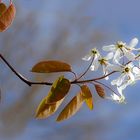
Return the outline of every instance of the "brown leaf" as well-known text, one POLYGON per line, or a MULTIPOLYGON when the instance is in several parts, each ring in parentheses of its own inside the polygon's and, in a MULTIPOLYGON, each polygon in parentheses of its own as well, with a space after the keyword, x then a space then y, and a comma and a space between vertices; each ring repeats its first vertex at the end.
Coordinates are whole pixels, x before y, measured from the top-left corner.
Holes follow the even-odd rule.
POLYGON ((56 112, 59 106, 60 106, 64 99, 62 99, 54 103, 47 103, 46 98, 44 98, 39 105, 36 111, 36 118, 39 119, 43 119, 47 118, 56 112))
MULTIPOLYGON (((16 11, 15 6, 13 4, 9 4, 11 5, 7 8, 7 10, 4 9, 6 8, 1 8, 1 11, 3 11, 2 15, 0 17, 0 32, 1 32, 7 29, 12 23, 15 17, 16 11)), ((2 6, 4 7, 4 5, 2 6)))
POLYGON ((90 110, 93 110, 93 101, 92 94, 88 86, 86 85, 82 85, 81 88, 83 97, 85 98, 85 101, 90 110))
POLYGON ((42 61, 38 63, 34 66, 33 67, 31 71, 34 72, 41 73, 45 73, 60 72, 64 72, 68 71, 71 72, 71 66, 68 64, 64 62, 53 60, 49 60, 51 61, 42 61))
POLYGON ((81 92, 75 96, 66 106, 59 115, 56 121, 61 122, 59 121, 64 121, 62 120, 68 119, 72 116, 77 112, 78 112, 82 105, 84 101, 84 97, 83 97, 81 92))
POLYGON ((71 84, 68 79, 64 78, 64 76, 62 76, 58 78, 53 84, 50 91, 49 92, 49 93, 46 100, 47 100, 47 103, 52 103, 56 102, 60 100, 66 96, 70 88, 71 84))
POLYGON ((105 93, 104 89, 101 85, 97 84, 95 84, 95 88, 98 94, 101 98, 104 98, 105 97, 105 93))

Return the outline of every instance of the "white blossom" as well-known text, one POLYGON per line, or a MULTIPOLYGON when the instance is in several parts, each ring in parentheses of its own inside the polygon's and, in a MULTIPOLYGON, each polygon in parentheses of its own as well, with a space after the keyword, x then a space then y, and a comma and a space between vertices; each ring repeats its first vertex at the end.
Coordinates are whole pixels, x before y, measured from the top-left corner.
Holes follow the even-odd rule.
POLYGON ((138 43, 138 39, 137 38, 133 38, 129 44, 128 46, 125 42, 120 41, 115 44, 106 46, 103 46, 103 50, 106 51, 113 52, 114 54, 114 56, 113 61, 118 64, 120 59, 124 56, 129 60, 132 61, 134 60, 136 56, 135 55, 133 52, 133 50, 138 50, 140 49, 135 49, 135 47, 138 43))
POLYGON ((117 92, 118 90, 119 95, 113 94, 111 95, 111 99, 119 103, 125 103, 125 95, 124 97, 123 91, 127 86, 132 85, 136 81, 139 76, 140 79, 140 70, 139 68, 134 66, 133 63, 130 63, 126 65, 111 65, 107 67, 111 70, 120 72, 120 76, 116 79, 112 81, 111 80, 111 84, 116 86, 117 88, 117 92))
POLYGON ((112 90, 113 94, 112 93, 110 97, 105 97, 118 103, 126 103, 125 101, 125 97, 123 92, 126 88, 127 87, 133 84, 138 80, 140 80, 140 55, 138 52, 140 51, 140 48, 135 48, 138 43, 138 39, 137 38, 133 38, 130 42, 131 43, 127 44, 124 42, 120 41, 115 44, 114 44, 107 46, 103 46, 103 50, 109 52, 105 57, 100 55, 99 51, 95 48, 94 48, 83 58, 82 59, 86 61, 88 61, 92 59, 92 63, 90 67, 91 72, 92 71, 96 71, 101 67, 103 72, 103 76, 102 80, 104 77, 107 81, 109 77, 106 75, 110 74, 108 75, 114 74, 111 72, 116 72, 120 74, 117 78, 111 81, 111 85, 116 86, 117 94, 116 92, 112 90), (139 66, 136 65, 137 60, 139 64, 138 63, 139 66), (112 59, 114 61, 109 61, 112 59), (136 60, 135 61, 135 62, 132 61, 136 60), (136 52, 138 53, 134 53, 135 52, 136 52), (113 62, 115 63, 110 63, 113 62))
POLYGON ((135 75, 135 81, 140 80, 140 68, 136 67, 135 68, 134 66, 133 71, 135 73, 134 77, 135 75))
MULTIPOLYGON (((103 74, 106 75, 108 74, 108 72, 106 68, 109 64, 110 66, 110 63, 108 61, 113 58, 113 53, 112 52, 107 54, 107 56, 103 57, 100 55, 99 51, 95 48, 91 50, 89 54, 84 57, 83 60, 88 61, 92 59, 90 58, 94 58, 93 63, 92 61, 91 68, 90 66, 91 71, 97 71, 98 70, 100 66, 102 66, 103 74)), ((105 77, 106 80, 108 80, 108 77, 105 77)))
POLYGON ((112 94, 110 98, 107 99, 110 99, 118 103, 126 103, 125 100, 125 96, 121 95, 120 96, 115 94, 112 94))
POLYGON ((130 63, 126 65, 116 65, 113 67, 113 65, 110 66, 112 67, 108 69, 114 68, 112 69, 114 70, 112 71, 116 71, 120 72, 121 75, 116 79, 111 82, 112 85, 116 85, 118 87, 127 82, 128 81, 134 82, 135 81, 135 77, 136 71, 133 70, 137 68, 131 63, 130 63))
POLYGON ((107 73, 106 68, 108 64, 109 66, 109 62, 108 62, 111 58, 112 60, 113 54, 114 53, 109 53, 107 56, 103 57, 100 55, 98 58, 94 59, 93 64, 91 66, 91 71, 96 71, 99 67, 101 65, 103 69, 103 73, 106 74, 107 74, 106 71, 107 73))
POLYGON ((93 48, 87 55, 82 58, 84 61, 88 61, 92 59, 94 56, 94 59, 97 59, 100 55, 99 51, 95 48, 93 48))

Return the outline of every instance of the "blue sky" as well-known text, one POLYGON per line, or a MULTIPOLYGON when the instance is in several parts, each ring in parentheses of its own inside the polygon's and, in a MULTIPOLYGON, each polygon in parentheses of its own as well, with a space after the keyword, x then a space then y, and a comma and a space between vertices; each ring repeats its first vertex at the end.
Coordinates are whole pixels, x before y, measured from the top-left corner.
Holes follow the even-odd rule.
MULTIPOLYGON (((71 24, 68 19, 72 16, 74 16, 73 12, 80 7, 80 4, 86 2, 91 4, 87 8, 78 13, 79 17, 91 17, 91 22, 89 30, 94 31, 97 29, 99 29, 104 32, 104 35, 110 36, 107 39, 96 43, 104 45, 108 43, 111 44, 115 41, 120 40, 128 42, 134 37, 140 38, 140 7, 139 9, 140 1, 138 0, 79 0, 75 1, 57 0, 46 0, 41 2, 37 0, 23 0, 21 1, 17 1, 19 5, 22 10, 17 11, 17 20, 20 20, 20 14, 25 15, 34 11, 35 11, 37 15, 33 15, 38 17, 38 22, 40 29, 38 37, 36 40, 38 41, 37 46, 33 45, 32 50, 37 54, 32 56, 33 60, 25 63, 25 65, 31 66, 37 59, 41 59, 47 49, 47 44, 45 45, 41 44, 41 41, 47 40, 50 45, 52 39, 59 29, 66 27, 71 24), (27 11, 23 13, 23 11, 27 11), (59 16, 63 16, 60 18, 59 16), (64 23, 61 25, 60 23, 64 23)), ((76 116, 65 122, 59 124, 55 122, 54 116, 48 120, 38 121, 32 118, 29 122, 19 135, 8 139, 13 140, 30 140, 32 139, 37 140, 41 140, 48 137, 51 140, 59 139, 63 140, 68 139, 93 140, 91 139, 100 140, 124 140, 122 139, 131 140, 139 140, 140 136, 139 132, 140 128, 139 117, 140 119, 140 110, 139 108, 140 104, 139 100, 140 98, 139 89, 140 91, 139 83, 125 90, 127 101, 127 105, 122 105, 116 104, 109 101, 99 99, 96 95, 95 94, 95 99, 98 99, 95 103, 95 107, 93 112, 90 112, 85 106, 76 116)), ((83 40, 85 37, 76 30, 76 28, 71 29, 73 41, 74 42, 80 38, 77 36, 83 36, 83 40)), ((10 82, 8 88, 5 88, 5 92, 9 93, 10 91, 14 94, 16 88, 12 90, 10 88, 10 82)), ((6 95, 5 100, 10 100, 13 95, 6 95)), ((0 140, 4 140, 4 138, 0 136, 0 140)), ((17 92, 23 90, 18 88, 17 92)), ((17 81, 17 79, 12 79, 11 82, 13 82, 13 80, 17 81)), ((23 67, 19 68, 22 72, 23 67)), ((87 47, 83 54, 86 53, 87 47)), ((23 72, 26 73, 26 68, 23 72)), ((61 56, 61 51, 59 56, 57 57, 61 56)), ((20 93, 16 93, 17 96, 20 93)), ((20 54, 18 57, 20 58, 20 54)), ((43 90, 41 93, 45 91, 43 90)))

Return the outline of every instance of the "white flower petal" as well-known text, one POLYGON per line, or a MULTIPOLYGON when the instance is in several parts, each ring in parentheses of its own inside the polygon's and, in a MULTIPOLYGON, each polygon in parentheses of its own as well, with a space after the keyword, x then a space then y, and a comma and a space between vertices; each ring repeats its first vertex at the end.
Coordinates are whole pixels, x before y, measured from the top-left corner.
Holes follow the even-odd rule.
POLYGON ((135 77, 135 81, 140 80, 140 75, 136 75, 135 77))
POLYGON ((115 53, 111 52, 110 53, 109 52, 105 58, 107 60, 109 60, 113 58, 114 54, 115 53))
POLYGON ((132 72, 129 72, 128 75, 130 78, 133 83, 135 80, 135 78, 132 72))
POLYGON ((112 97, 112 99, 116 101, 119 101, 120 99, 120 97, 118 95, 114 94, 110 96, 112 97))
POLYGON ((116 85, 116 84, 118 80, 119 79, 116 79, 111 81, 111 85, 116 85))
POLYGON ((117 49, 116 53, 115 51, 114 59, 113 59, 115 63, 120 64, 119 61, 121 57, 120 56, 121 54, 120 49, 117 49))
POLYGON ((133 38, 130 43, 129 46, 129 48, 134 48, 138 43, 138 39, 137 38, 133 38))
POLYGON ((120 77, 119 77, 116 79, 112 81, 111 82, 112 85, 120 86, 122 84, 126 77, 126 74, 121 74, 120 77))
POLYGON ((101 48, 105 51, 110 51, 114 52, 116 49, 115 45, 107 45, 109 46, 104 46, 101 48))
POLYGON ((136 57, 134 53, 131 52, 133 51, 126 50, 124 47, 123 50, 125 56, 126 56, 128 60, 132 61, 135 60, 135 56, 136 57))
POLYGON ((92 54, 90 53, 88 54, 82 58, 82 60, 87 61, 88 61, 92 58, 92 54))
POLYGON ((109 80, 109 76, 107 76, 106 75, 105 80, 109 80))
POLYGON ((132 73, 139 74, 140 74, 140 69, 138 67, 134 67, 132 71, 134 72, 132 73))
POLYGON ((100 63, 99 64, 98 60, 97 60, 93 61, 93 62, 90 68, 92 70, 90 71, 94 71, 98 70, 100 63))
MULTIPOLYGON (((107 75, 108 73, 108 71, 107 71, 105 66, 104 65, 102 66, 103 70, 103 75, 107 75)), ((109 76, 105 77, 105 80, 108 80, 109 78, 109 76)))
POLYGON ((130 68, 130 69, 134 67, 134 64, 132 62, 126 65, 126 66, 130 68))
POLYGON ((123 95, 122 90, 124 90, 120 87, 117 87, 117 89, 120 95, 122 96, 123 95))
POLYGON ((132 81, 129 80, 127 81, 122 85, 119 87, 121 90, 124 90, 127 86, 132 84, 132 81))
POLYGON ((106 68, 107 71, 120 71, 121 72, 122 71, 122 67, 121 67, 118 65, 108 64, 106 68))
POLYGON ((107 97, 107 99, 110 99, 118 103, 125 103, 125 98, 122 94, 122 96, 115 95, 117 94, 112 94, 111 97, 107 97))
POLYGON ((95 66, 93 65, 91 65, 90 69, 91 71, 95 71, 95 66))

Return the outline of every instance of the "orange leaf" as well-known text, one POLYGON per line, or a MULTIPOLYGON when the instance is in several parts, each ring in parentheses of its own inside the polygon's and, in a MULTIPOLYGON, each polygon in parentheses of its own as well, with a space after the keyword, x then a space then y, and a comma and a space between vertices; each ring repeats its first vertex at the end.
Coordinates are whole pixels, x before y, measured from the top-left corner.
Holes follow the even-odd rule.
POLYGON ((93 110, 93 101, 92 94, 88 86, 86 85, 82 85, 81 88, 83 97, 85 98, 85 101, 90 110, 93 110))
POLYGON ((68 119, 72 116, 77 112, 78 112, 82 105, 84 101, 84 96, 83 98, 82 93, 80 93, 76 95, 66 106, 59 115, 56 121, 62 121, 66 119, 68 119))
POLYGON ((4 3, 0 3, 0 16, 5 12, 7 8, 5 4, 4 3))
MULTIPOLYGON (((0 17, 0 32, 1 32, 7 29, 12 23, 14 18, 15 18, 16 10, 14 5, 12 3, 8 8, 6 11, 5 8, 2 8, 1 9, 3 12, 1 16, 0 17)), ((4 7, 4 5, 2 6, 4 7)))
POLYGON ((44 98, 42 100, 37 109, 36 114, 36 118, 42 119, 45 118, 49 117, 51 115, 56 112, 59 106, 60 106, 68 92, 70 88, 70 84, 69 80, 65 79, 64 76, 62 76, 58 78, 53 84, 50 91, 49 90, 49 94, 44 98))
POLYGON ((62 99, 54 103, 47 103, 46 98, 44 98, 39 105, 36 111, 36 118, 39 119, 43 119, 47 118, 56 112, 59 106, 60 106, 64 99, 62 99))
POLYGON ((31 71, 34 72, 41 73, 45 73, 60 72, 64 72, 69 71, 70 73, 71 69, 71 66, 68 64, 64 62, 52 60, 48 61, 43 61, 38 63, 33 67, 31 71))
POLYGON ((105 93, 104 89, 101 85, 97 84, 95 84, 95 88, 98 94, 101 98, 104 98, 105 97, 105 93))

